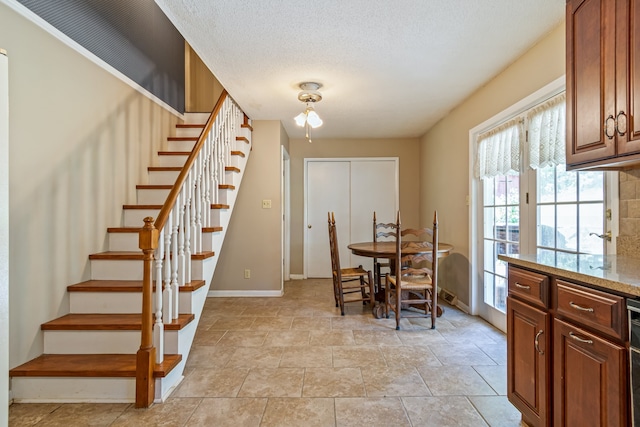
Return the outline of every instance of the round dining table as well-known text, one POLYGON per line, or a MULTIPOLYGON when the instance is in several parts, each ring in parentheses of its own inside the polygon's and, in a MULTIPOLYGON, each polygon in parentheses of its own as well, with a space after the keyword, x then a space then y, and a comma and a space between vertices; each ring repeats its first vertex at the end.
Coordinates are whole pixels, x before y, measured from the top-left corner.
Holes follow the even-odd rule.
MULTIPOLYGON (((354 255, 375 258, 389 259, 391 264, 392 272, 394 267, 394 259, 396 255, 396 241, 388 241, 372 242, 349 243, 348 247, 354 255)), ((401 243, 401 251, 402 255, 413 255, 431 252, 431 242, 411 241, 406 241, 401 243)), ((451 244, 438 242, 438 259, 448 256, 454 247, 451 244)), ((377 303, 373 309, 373 313, 376 318, 381 318, 383 311, 383 305, 377 303)), ((377 302, 384 303, 384 292, 379 290, 376 294, 375 298, 377 302)), ((443 312, 442 307, 438 305, 437 310, 437 316, 440 317, 443 312)))

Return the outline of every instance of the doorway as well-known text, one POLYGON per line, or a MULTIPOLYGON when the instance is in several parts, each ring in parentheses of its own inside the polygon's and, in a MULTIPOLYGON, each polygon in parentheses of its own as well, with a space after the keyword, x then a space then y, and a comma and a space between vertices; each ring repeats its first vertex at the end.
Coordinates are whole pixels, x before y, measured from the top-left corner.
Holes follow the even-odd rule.
POLYGON ((331 159, 305 159, 304 170, 305 181, 304 186, 305 225, 304 234, 304 277, 321 278, 331 277, 331 266, 327 226, 327 212, 335 212, 341 265, 362 265, 366 269, 372 269, 372 259, 352 255, 347 247, 349 243, 371 241, 373 212, 375 211, 379 222, 394 222, 399 205, 399 158, 333 158, 331 159))

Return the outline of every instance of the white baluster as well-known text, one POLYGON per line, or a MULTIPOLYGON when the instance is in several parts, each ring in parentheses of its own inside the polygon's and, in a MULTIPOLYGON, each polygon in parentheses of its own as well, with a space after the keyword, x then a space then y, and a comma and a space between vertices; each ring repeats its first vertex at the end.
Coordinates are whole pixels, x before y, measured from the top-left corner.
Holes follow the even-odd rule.
POLYGON ((178 231, 179 235, 178 248, 179 257, 178 274, 178 286, 185 286, 186 273, 185 256, 185 242, 186 240, 185 235, 188 229, 185 222, 186 202, 186 195, 187 189, 183 185, 180 195, 180 199, 181 203, 178 205, 179 209, 178 208, 179 214, 178 213, 179 224, 178 231))
POLYGON ((191 247, 192 215, 191 216, 192 208, 192 175, 193 177, 192 170, 188 174, 185 186, 186 184, 186 193, 187 199, 185 205, 185 216, 184 220, 185 226, 185 247, 186 249, 185 256, 188 262, 186 262, 185 277, 186 284, 191 282, 191 247))
POLYGON ((164 252, 163 237, 164 230, 161 230, 159 234, 159 243, 154 255, 156 267, 156 281, 154 325, 154 345, 156 348, 156 363, 160 363, 163 361, 164 347, 164 325, 162 321, 162 305, 163 286, 162 275, 164 252))
POLYGON ((170 303, 171 307, 171 319, 178 319, 178 303, 179 294, 178 281, 179 253, 178 244, 179 237, 178 234, 180 205, 180 195, 177 196, 176 202, 170 214, 173 218, 172 222, 171 237, 171 285, 171 293, 169 296, 171 299, 170 303))
POLYGON ((173 316, 171 304, 172 300, 171 295, 172 290, 171 287, 171 259, 172 219, 173 215, 169 214, 163 230, 165 239, 164 240, 165 247, 164 254, 164 285, 162 295, 162 300, 163 322, 166 324, 171 323, 173 316))

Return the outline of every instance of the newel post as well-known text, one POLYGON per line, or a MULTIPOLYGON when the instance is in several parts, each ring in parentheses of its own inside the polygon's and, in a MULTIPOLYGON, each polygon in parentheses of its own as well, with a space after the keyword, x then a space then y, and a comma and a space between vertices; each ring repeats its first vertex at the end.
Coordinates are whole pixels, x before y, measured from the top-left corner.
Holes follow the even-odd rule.
POLYGON ((143 275, 142 322, 141 345, 137 353, 136 362, 136 397, 135 408, 144 408, 148 407, 153 403, 155 395, 155 383, 153 375, 156 358, 156 349, 153 345, 153 319, 152 298, 153 294, 152 273, 152 265, 154 256, 154 252, 157 247, 159 234, 153 223, 153 217, 146 217, 144 220, 144 225, 139 234, 139 247, 143 252, 143 275))

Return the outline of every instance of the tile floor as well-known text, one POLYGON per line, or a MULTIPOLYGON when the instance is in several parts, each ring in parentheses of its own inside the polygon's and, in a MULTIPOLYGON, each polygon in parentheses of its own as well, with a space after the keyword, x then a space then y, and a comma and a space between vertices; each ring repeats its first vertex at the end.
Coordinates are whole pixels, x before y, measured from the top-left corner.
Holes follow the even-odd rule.
POLYGON ((343 318, 334 305, 330 279, 286 282, 284 298, 228 298, 207 300, 186 367, 184 380, 165 403, 143 410, 135 410, 132 404, 15 404, 10 407, 10 426, 264 426, 457 426, 520 426, 520 415, 506 398, 506 336, 482 320, 445 305, 445 312, 437 321, 437 330, 431 330, 428 319, 403 319, 400 332, 395 330, 395 319, 374 319, 368 306, 352 302, 343 318))

